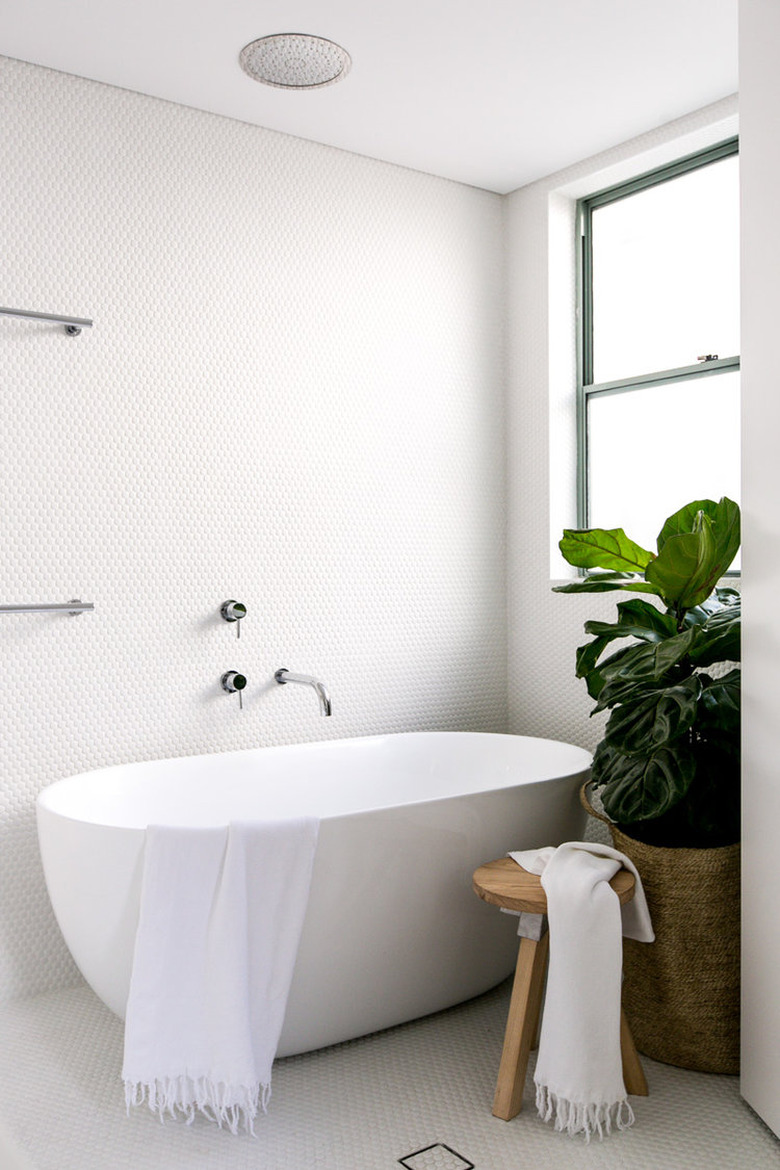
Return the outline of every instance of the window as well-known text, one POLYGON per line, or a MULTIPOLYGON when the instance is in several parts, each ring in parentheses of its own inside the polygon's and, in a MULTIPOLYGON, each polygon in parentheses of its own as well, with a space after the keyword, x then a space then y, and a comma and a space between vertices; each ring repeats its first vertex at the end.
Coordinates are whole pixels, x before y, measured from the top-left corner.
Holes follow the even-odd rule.
POLYGON ((581 245, 578 300, 579 527, 623 527, 633 539, 652 550, 663 519, 694 498, 739 497, 739 208, 737 140, 731 141, 580 201, 577 218, 581 245))

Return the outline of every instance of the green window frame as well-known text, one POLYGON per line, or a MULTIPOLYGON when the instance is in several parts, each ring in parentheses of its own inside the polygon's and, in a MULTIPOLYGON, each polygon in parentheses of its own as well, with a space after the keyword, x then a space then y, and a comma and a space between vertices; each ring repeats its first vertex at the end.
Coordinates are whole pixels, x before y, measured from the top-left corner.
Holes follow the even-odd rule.
POLYGON ((589 502, 588 405, 591 399, 599 396, 629 393, 634 390, 669 384, 679 380, 712 376, 725 372, 739 370, 740 355, 714 358, 707 354, 694 363, 683 367, 639 373, 629 378, 597 383, 593 381, 593 252, 592 219, 593 211, 647 188, 673 180, 679 176, 738 153, 738 141, 736 137, 579 200, 576 207, 577 248, 577 527, 589 527, 589 502))

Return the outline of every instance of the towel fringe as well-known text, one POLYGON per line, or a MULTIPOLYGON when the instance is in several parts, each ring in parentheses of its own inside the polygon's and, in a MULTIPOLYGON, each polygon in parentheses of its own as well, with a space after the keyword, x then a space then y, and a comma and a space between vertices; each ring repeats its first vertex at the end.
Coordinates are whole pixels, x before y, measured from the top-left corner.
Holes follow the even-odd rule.
POLYGON ((546 1123, 554 1119, 554 1130, 565 1131, 571 1136, 584 1131, 587 1143, 595 1132, 602 1140, 605 1133, 609 1134, 613 1128, 620 1130, 628 1129, 634 1122, 635 1118, 633 1110, 628 1100, 624 1098, 612 1103, 579 1103, 571 1101, 555 1093, 543 1084, 536 1084, 536 1103, 539 1115, 546 1123))
POLYGON ((260 1107, 265 1114, 271 1095, 271 1082, 240 1085, 215 1082, 209 1077, 193 1077, 182 1075, 177 1077, 162 1078, 144 1082, 125 1081, 125 1098, 128 1116, 131 1108, 146 1103, 151 1111, 157 1114, 162 1124, 168 1114, 172 1119, 182 1114, 188 1125, 192 1124, 197 1112, 234 1134, 241 1128, 255 1137, 254 1121, 260 1107))

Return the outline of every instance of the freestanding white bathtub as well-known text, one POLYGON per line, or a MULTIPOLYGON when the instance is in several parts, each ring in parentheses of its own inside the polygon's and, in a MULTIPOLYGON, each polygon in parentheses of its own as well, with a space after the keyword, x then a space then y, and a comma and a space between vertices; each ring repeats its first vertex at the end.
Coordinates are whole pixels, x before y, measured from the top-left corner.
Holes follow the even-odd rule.
POLYGON ((576 791, 587 775, 591 756, 582 749, 556 741, 482 733, 423 732, 341 740, 115 766, 57 781, 40 794, 37 805, 39 841, 49 894, 64 938, 85 979, 108 1007, 122 1017, 126 1006, 139 907, 144 831, 147 825, 208 826, 306 813, 322 818, 311 889, 278 1055, 285 1056, 346 1040, 448 1007, 491 988, 510 973, 518 946, 511 921, 473 895, 470 876, 477 866, 509 851, 580 838, 584 819, 576 791))

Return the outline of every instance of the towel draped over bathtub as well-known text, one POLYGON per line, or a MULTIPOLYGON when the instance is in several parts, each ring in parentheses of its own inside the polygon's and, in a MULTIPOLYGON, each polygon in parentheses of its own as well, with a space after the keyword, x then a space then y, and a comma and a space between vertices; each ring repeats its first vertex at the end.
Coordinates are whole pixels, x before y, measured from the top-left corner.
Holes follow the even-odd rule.
POLYGON ((508 854, 523 868, 539 876, 546 893, 550 946, 546 997, 535 1076, 537 1109, 544 1121, 554 1120, 555 1129, 589 1136, 631 1126, 634 1118, 623 1080, 620 1035, 622 960, 622 935, 644 942, 653 942, 654 935, 641 880, 632 861, 612 847, 595 843, 571 842, 559 846, 508 854), (634 898, 623 906, 608 883, 623 865, 632 872, 637 880, 634 898))
POLYGON ((319 824, 313 817, 261 823, 237 823, 221 828, 175 828, 151 825, 146 832, 141 904, 126 1019, 123 1076, 128 1107, 146 1102, 159 1116, 183 1114, 190 1123, 198 1111, 235 1133, 241 1124, 251 1133, 259 1105, 265 1111, 270 1096, 271 1068, 278 1044, 307 903, 319 824))

